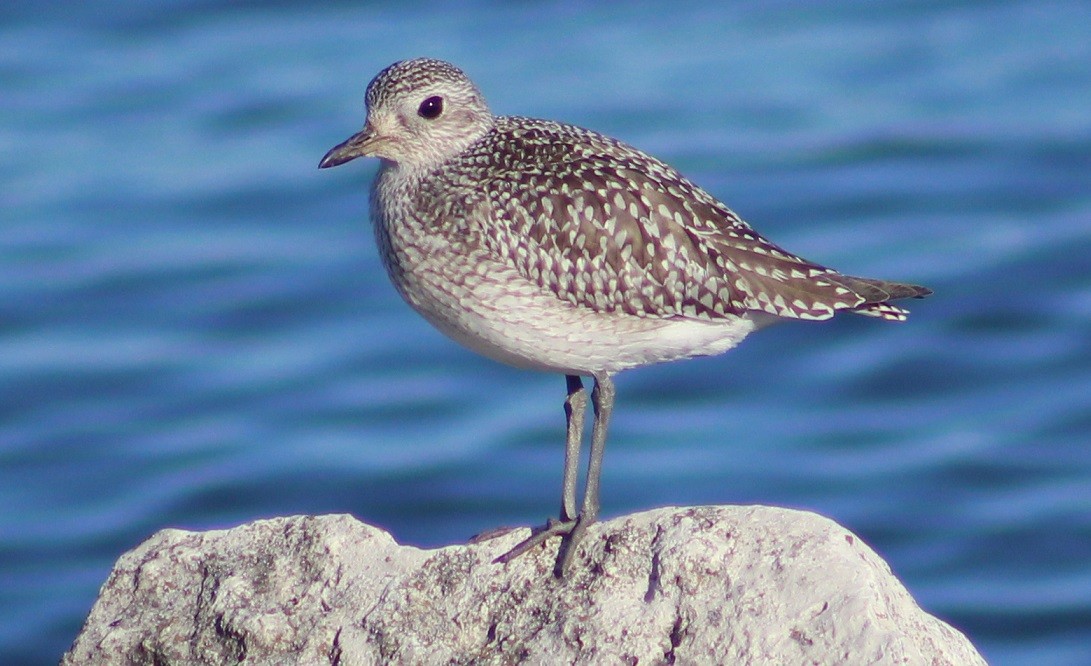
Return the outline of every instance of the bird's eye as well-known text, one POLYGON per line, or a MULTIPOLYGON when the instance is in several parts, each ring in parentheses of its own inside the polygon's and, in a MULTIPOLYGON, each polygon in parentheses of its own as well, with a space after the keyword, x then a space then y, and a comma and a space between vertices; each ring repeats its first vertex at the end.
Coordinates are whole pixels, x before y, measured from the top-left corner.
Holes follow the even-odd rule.
POLYGON ((433 96, 424 100, 420 105, 417 113, 422 117, 429 120, 434 119, 440 116, 443 110, 443 99, 439 96, 433 96))

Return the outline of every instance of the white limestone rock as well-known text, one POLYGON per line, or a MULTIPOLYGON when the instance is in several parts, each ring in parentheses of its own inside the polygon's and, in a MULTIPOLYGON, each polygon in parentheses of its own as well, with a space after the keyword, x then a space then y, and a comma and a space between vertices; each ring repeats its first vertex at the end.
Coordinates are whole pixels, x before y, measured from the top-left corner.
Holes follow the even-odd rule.
POLYGON ((485 541, 427 551, 396 544, 389 534, 344 515, 291 517, 260 521, 228 530, 199 533, 163 530, 119 560, 63 664, 336 664, 556 664, 560 663, 691 664, 984 664, 984 660, 961 633, 921 610, 881 559, 849 531, 815 514, 778 508, 731 506, 659 509, 592 525, 569 576, 560 581, 552 576, 557 539, 503 566, 492 561, 528 534, 525 528, 485 541))

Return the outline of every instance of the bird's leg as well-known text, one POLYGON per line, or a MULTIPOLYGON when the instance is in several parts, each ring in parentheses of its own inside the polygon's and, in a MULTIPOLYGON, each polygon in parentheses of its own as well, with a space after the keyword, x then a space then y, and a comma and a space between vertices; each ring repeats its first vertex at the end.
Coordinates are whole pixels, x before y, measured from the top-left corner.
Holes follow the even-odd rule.
POLYGON ((560 518, 562 522, 568 522, 576 518, 576 499, 579 462, 587 400, 582 381, 578 375, 567 375, 566 379, 568 395, 565 402, 566 424, 566 442, 564 468, 562 503, 560 518))
POLYGON ((595 385, 591 395, 595 414, 586 486, 579 515, 562 542, 554 572, 557 577, 562 577, 574 556, 576 549, 586 532, 587 527, 597 520, 600 507, 599 498, 600 481, 607 430, 614 402, 615 390, 613 382, 607 374, 595 375, 595 385))
POLYGON ((597 520, 600 507, 599 498, 600 481, 607 431, 614 403, 615 389, 612 379, 606 374, 596 377, 592 396, 595 418, 593 429, 587 482, 580 515, 582 522, 589 524, 597 520))
POLYGON ((570 532, 577 523, 576 498, 580 455, 585 418, 587 397, 582 381, 578 375, 566 375, 567 395, 565 402, 566 421, 567 425, 561 512, 559 520, 551 518, 544 527, 538 529, 529 537, 495 560, 500 564, 511 560, 552 537, 570 532))
POLYGON ((569 393, 566 402, 568 421, 562 506, 561 520, 551 520, 542 528, 494 561, 506 563, 554 536, 564 535, 553 572, 559 579, 567 571, 588 526, 597 520, 600 507, 599 498, 600 481, 607 430, 614 402, 615 391, 613 382, 607 374, 595 375, 595 385, 591 396, 595 415, 586 485, 579 515, 573 516, 575 501, 579 454, 581 446, 583 418, 586 402, 582 384, 578 376, 567 376, 569 393))

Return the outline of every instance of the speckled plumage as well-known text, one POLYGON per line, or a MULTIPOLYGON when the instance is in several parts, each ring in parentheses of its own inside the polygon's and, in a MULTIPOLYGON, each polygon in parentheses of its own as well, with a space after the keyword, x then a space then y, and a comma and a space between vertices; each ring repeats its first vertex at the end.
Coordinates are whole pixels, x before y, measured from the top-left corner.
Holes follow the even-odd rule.
MULTIPOLYGON (((455 66, 429 58, 398 62, 378 74, 367 89, 367 122, 363 130, 327 153, 320 166, 334 166, 366 154, 383 160, 373 191, 372 215, 383 262, 402 297, 439 329, 475 350, 513 365, 594 377, 599 385, 623 369, 687 357, 722 353, 764 324, 783 319, 822 320, 842 310, 900 322, 908 313, 888 301, 932 293, 923 287, 849 276, 793 255, 762 237, 727 207, 666 164, 624 143, 589 130, 552 121, 493 115, 476 86, 455 66)), ((564 514, 574 511, 566 496, 564 514)))

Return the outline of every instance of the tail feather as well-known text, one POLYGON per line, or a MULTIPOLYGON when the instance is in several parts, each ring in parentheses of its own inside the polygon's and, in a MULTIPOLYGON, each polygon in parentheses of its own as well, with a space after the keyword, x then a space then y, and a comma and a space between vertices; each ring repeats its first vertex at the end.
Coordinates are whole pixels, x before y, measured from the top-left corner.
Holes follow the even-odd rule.
POLYGON ((921 286, 860 277, 837 275, 833 280, 854 292, 864 299, 863 303, 848 310, 859 315, 875 317, 891 321, 906 321, 909 310, 889 304, 891 300, 907 298, 923 298, 934 293, 931 289, 921 286))

